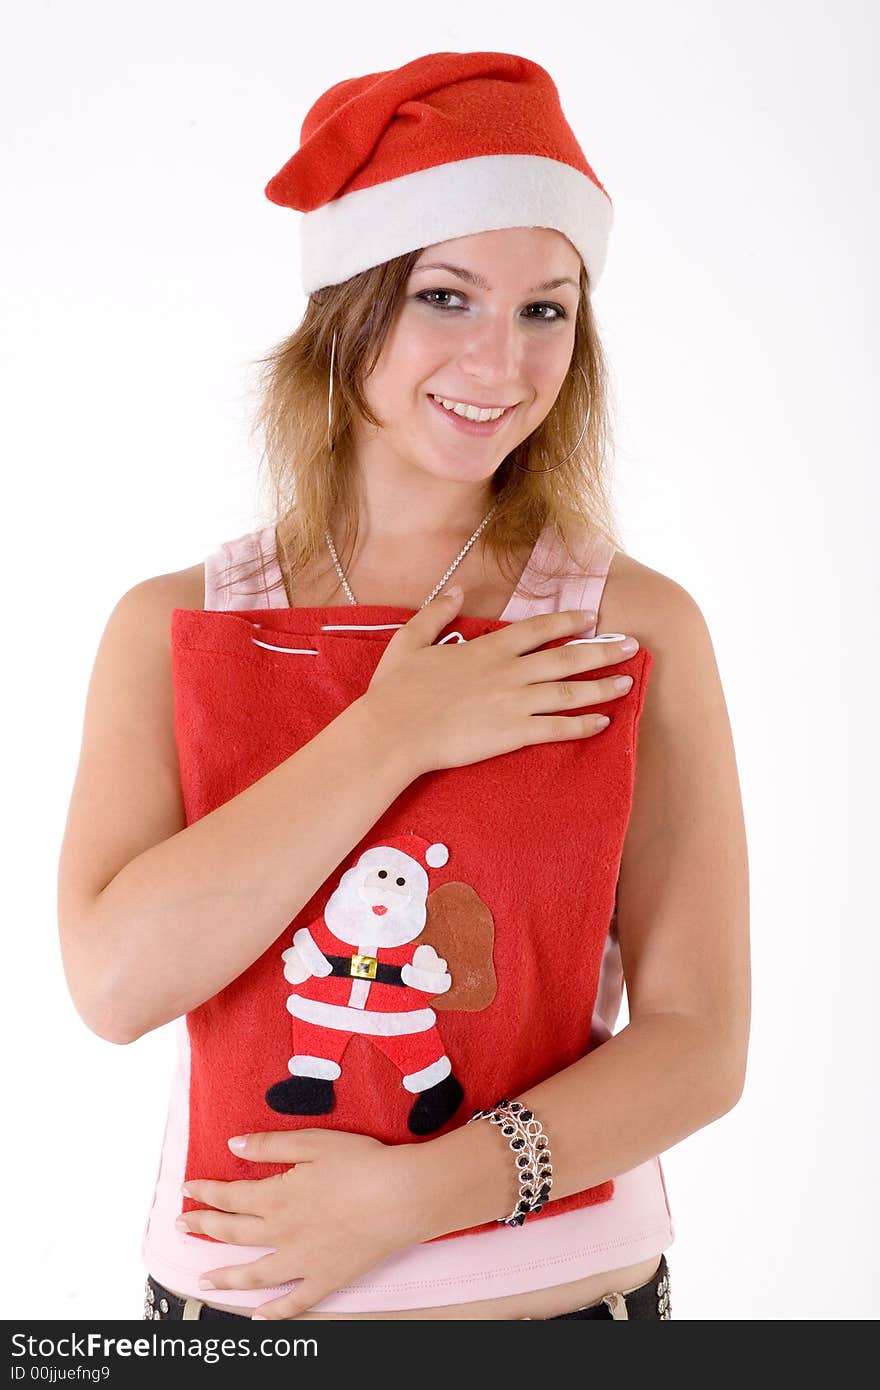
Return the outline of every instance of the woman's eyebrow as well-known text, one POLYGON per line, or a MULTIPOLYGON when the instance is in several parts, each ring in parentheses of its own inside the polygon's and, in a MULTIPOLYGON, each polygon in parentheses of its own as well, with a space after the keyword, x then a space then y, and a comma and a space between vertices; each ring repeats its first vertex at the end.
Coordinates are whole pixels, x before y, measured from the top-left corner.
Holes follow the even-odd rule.
MULTIPOLYGON (((482 276, 463 267, 444 262, 442 263, 421 263, 414 268, 413 274, 426 270, 444 270, 479 288, 486 290, 491 288, 482 276)), ((559 277, 532 287, 525 293, 533 293, 549 291, 567 283, 579 291, 579 285, 569 277, 559 277)))

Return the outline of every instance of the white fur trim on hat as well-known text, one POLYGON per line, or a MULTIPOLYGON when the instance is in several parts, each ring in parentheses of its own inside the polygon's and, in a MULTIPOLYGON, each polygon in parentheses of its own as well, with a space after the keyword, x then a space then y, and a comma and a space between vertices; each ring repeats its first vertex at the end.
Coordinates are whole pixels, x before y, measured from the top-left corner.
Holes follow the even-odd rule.
POLYGON ((566 235, 579 252, 589 274, 591 290, 595 288, 604 267, 613 215, 610 198, 589 178, 569 164, 540 155, 484 155, 437 165, 346 194, 301 216, 299 223, 302 286, 305 293, 336 283, 409 251, 482 231, 523 226, 551 226, 566 235))

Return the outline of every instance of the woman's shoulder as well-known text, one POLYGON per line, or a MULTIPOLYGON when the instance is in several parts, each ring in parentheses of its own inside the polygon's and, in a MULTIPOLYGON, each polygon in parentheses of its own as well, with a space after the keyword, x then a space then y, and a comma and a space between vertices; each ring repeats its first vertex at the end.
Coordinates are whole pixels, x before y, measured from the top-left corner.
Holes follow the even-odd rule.
POLYGON ((131 606, 141 606, 163 612, 169 612, 174 608, 184 608, 194 610, 203 610, 205 597, 205 566, 203 561, 190 567, 149 577, 134 585, 124 597, 131 597, 131 606))
POLYGON ((707 634, 705 620, 696 600, 686 588, 669 576, 639 561, 618 548, 611 560, 598 614, 598 631, 619 632, 634 636, 656 655, 700 639, 699 634, 707 634))
POLYGON ((172 611, 176 608, 204 610, 205 593, 204 564, 200 563, 184 569, 152 576, 137 582, 124 592, 115 603, 107 623, 108 631, 120 634, 120 640, 150 644, 153 639, 163 651, 167 646, 172 611))
POLYGON ((665 777, 670 758, 693 763, 695 771, 701 757, 703 766, 730 766, 731 733, 719 668, 707 622, 696 599, 681 583, 619 551, 613 556, 599 613, 599 631, 619 632, 637 637, 641 647, 651 652, 653 663, 641 724, 640 747, 646 743, 664 751, 643 768, 643 777, 665 777))
POLYGON ((174 599, 173 607, 203 610, 205 603, 205 562, 200 562, 192 566, 163 576, 166 582, 166 596, 174 599))
MULTIPOLYGON (((211 609, 251 605, 235 600, 240 598, 234 587, 228 593, 227 586, 230 574, 240 584, 251 581, 261 572, 264 581, 280 577, 275 550, 275 527, 271 524, 253 529, 221 544, 204 561, 183 569, 148 578, 134 587, 135 600, 154 607, 163 615, 175 607, 204 611, 207 596, 211 609)), ((262 606, 261 598, 252 606, 262 606)))

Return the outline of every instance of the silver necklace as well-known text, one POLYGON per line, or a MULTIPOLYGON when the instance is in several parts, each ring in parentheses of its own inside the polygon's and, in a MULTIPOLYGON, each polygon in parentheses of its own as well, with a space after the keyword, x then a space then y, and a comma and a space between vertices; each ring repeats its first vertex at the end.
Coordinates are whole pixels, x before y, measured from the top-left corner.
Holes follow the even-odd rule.
MULTIPOLYGON (((497 500, 458 555, 431 592, 423 601, 419 608, 426 606, 443 588, 491 518, 498 506, 497 500)), ((342 567, 330 531, 326 530, 324 534, 337 573, 350 604, 356 605, 357 601, 342 567)))

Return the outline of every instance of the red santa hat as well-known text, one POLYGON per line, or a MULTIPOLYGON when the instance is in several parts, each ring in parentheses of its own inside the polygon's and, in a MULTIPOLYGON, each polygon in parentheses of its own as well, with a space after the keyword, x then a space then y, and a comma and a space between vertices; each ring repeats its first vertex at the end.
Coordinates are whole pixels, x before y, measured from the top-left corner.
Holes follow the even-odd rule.
POLYGON ((339 282, 389 259, 435 243, 488 230, 522 226, 551 227, 565 234, 581 255, 594 290, 604 266, 612 216, 611 199, 589 165, 563 113, 555 83, 539 64, 517 55, 497 52, 442 52, 423 55, 395 69, 342 80, 321 95, 309 110, 302 125, 299 149, 267 183, 264 194, 274 203, 300 211, 301 284, 306 293, 339 282))
MULTIPOLYGON (((449 858, 449 851, 447 846, 439 842, 432 842, 413 831, 407 831, 400 834, 386 837, 360 854, 358 864, 378 860, 390 850, 396 858, 411 860, 422 870, 444 867, 449 858)), ((426 872, 425 876, 428 881, 430 877, 426 872)))

